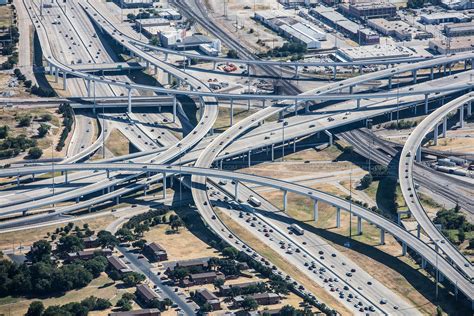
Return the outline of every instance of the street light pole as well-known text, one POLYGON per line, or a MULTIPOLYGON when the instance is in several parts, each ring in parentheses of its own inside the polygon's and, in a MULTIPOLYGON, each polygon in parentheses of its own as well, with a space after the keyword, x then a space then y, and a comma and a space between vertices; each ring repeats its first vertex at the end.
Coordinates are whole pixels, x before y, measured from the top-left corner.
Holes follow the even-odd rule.
POLYGON ((349 185, 350 193, 350 200, 349 198, 350 205, 349 214, 350 212, 349 230, 349 238, 352 239, 352 169, 351 167, 350 176, 350 181, 349 185))
POLYGON ((285 121, 283 121, 282 124, 282 162, 284 162, 285 150, 284 151, 285 141, 285 127, 288 123, 285 121))

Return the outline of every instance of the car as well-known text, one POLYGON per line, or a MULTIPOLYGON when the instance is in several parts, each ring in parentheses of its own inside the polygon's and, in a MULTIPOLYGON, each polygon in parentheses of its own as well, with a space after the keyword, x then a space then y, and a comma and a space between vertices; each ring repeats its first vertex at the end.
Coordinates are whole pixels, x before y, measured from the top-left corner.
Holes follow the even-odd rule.
POLYGON ((332 257, 336 257, 336 254, 334 253, 331 254, 332 257))
POLYGON ((347 272, 346 275, 346 276, 351 277, 352 277, 352 273, 351 272, 347 272))
POLYGON ((381 298, 380 303, 381 304, 387 304, 387 299, 385 298, 381 298))

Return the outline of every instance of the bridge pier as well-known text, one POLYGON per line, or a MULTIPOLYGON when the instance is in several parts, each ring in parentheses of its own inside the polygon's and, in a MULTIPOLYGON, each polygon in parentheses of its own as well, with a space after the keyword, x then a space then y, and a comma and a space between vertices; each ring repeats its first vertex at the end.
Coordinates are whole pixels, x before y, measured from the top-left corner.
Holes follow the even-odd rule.
POLYGON ((409 211, 401 211, 397 213, 397 223, 400 227, 401 225, 401 219, 402 215, 406 215, 410 213, 409 211))
POLYGON ((418 223, 417 225, 417 238, 420 238, 421 232, 421 227, 418 223))
POLYGON ((57 66, 55 69, 55 83, 58 83, 59 79, 59 69, 57 66))
POLYGON ((274 145, 272 142, 271 147, 271 161, 274 162, 274 145))
POLYGON ((239 197, 238 191, 239 193, 239 181, 235 180, 234 191, 234 198, 237 203, 239 200, 238 195, 239 197))
POLYGON ((163 175, 163 199, 166 199, 167 197, 167 191, 166 193, 167 187, 166 172, 164 172, 163 175))
POLYGON ((402 242, 402 256, 406 256, 407 252, 407 244, 404 242, 402 242))
POLYGON ((422 269, 426 269, 427 263, 425 258, 422 258, 421 263, 421 265, 422 269))
POLYGON ((319 213, 318 200, 316 199, 314 200, 313 209, 313 218, 314 222, 317 222, 319 217, 319 213))
POLYGON ((177 98, 175 94, 173 97, 173 123, 176 122, 176 118, 177 104, 177 98))
POLYGON ((356 108, 359 109, 360 109, 360 107, 361 99, 359 98, 357 99, 356 100, 356 108))
POLYGON ((21 186, 20 185, 20 177, 21 176, 17 175, 16 180, 17 187, 21 186))
POLYGON ((388 79, 388 89, 391 90, 392 88, 392 80, 393 76, 390 76, 388 79))
POLYGON ((287 210, 287 192, 285 189, 283 192, 283 211, 286 212, 287 210))
POLYGON ((157 75, 158 73, 158 68, 155 64, 154 66, 154 75, 157 75))
POLYGON ((443 136, 441 137, 446 138, 447 130, 447 117, 445 116, 443 120, 442 127, 442 132, 443 136))
POLYGON ((385 231, 382 227, 380 230, 380 245, 384 245, 385 243, 385 231))
POLYGON ((428 113, 429 108, 428 110, 429 103, 428 101, 429 94, 425 94, 424 103, 425 110, 425 114, 429 114, 428 113))
POLYGON ((430 80, 433 80, 434 78, 434 69, 432 66, 430 69, 430 80))
POLYGON ((438 146, 438 134, 439 126, 437 123, 434 128, 434 135, 433 137, 435 147, 437 144, 438 146))
POLYGON ((294 138, 293 141, 293 151, 295 154, 296 150, 296 146, 297 138, 294 138))
POLYGON ((67 88, 67 73, 65 72, 63 72, 63 90, 66 90, 67 88))
POLYGON ((132 113, 132 90, 130 89, 128 89, 128 107, 127 109, 128 113, 132 113))
POLYGON ((298 100, 296 99, 295 98, 294 109, 295 116, 298 116, 297 112, 298 110, 298 100))
POLYGON ((68 178, 68 173, 66 170, 64 174, 65 180, 65 184, 68 184, 69 183, 68 178))
POLYGON ((333 137, 332 132, 331 134, 328 130, 324 130, 324 132, 329 138, 329 145, 332 146, 333 144, 333 137))
POLYGON ((250 169, 251 165, 251 150, 249 150, 248 153, 248 166, 250 169))
POLYGON ((87 97, 90 97, 91 95, 91 81, 89 78, 87 81, 87 88, 86 86, 87 93, 87 97))
POLYGON ((337 207, 336 210, 336 228, 340 228, 341 217, 340 214, 341 216, 341 211, 340 207, 337 207))
POLYGON ((333 69, 333 80, 336 80, 337 76, 337 66, 334 66, 333 69))
POLYGON ((412 72, 413 78, 413 83, 416 84, 417 82, 417 70, 413 70, 412 72))
POLYGON ((358 216, 357 217, 357 235, 362 235, 362 218, 358 216))
POLYGON ((299 72, 298 66, 295 66, 295 70, 294 77, 297 78, 298 78, 299 72))
POLYGON ((120 197, 118 195, 115 199, 115 204, 118 205, 120 201, 120 197))
POLYGON ((233 99, 230 99, 230 117, 229 115, 230 121, 230 126, 233 126, 233 99))
POLYGON ((468 104, 467 102, 467 114, 469 118, 472 114, 472 100, 470 100, 468 104))
POLYGON ((416 156, 416 160, 417 162, 421 162, 422 159, 421 154, 422 156, 421 151, 421 145, 419 145, 419 147, 417 149, 416 156))
POLYGON ((106 169, 106 174, 107 178, 110 178, 110 173, 109 169, 106 169))
POLYGON ((459 109, 459 118, 460 116, 459 120, 460 128, 463 128, 464 126, 464 103, 459 109))

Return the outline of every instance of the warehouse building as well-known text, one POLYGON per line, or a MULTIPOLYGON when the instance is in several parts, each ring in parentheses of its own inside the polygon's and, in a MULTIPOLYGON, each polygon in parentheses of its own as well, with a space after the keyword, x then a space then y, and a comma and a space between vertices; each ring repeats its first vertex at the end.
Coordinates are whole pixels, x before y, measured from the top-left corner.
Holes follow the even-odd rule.
POLYGON ((348 19, 334 9, 323 6, 319 6, 309 11, 309 14, 322 21, 333 28, 337 31, 342 33, 346 35, 356 42, 360 42, 361 45, 371 45, 378 44, 380 40, 378 35, 370 29, 363 28, 358 24, 348 19))
POLYGON ((469 36, 474 35, 474 22, 466 22, 468 23, 449 24, 444 26, 444 31, 447 37, 454 37, 469 36))
POLYGON ((372 45, 372 46, 341 48, 336 52, 335 57, 339 60, 344 62, 365 61, 387 60, 392 59, 400 59, 404 58, 417 57, 417 55, 409 48, 403 46, 391 45, 387 45, 383 46, 379 45, 372 45))
POLYGON ((317 49, 321 48, 321 41, 326 41, 326 34, 312 25, 288 16, 285 12, 279 11, 261 11, 255 13, 254 18, 258 21, 285 37, 291 40, 299 42, 305 45, 309 49, 317 49))
POLYGON ((447 41, 443 39, 437 38, 429 41, 429 49, 443 55, 449 54, 469 51, 474 50, 474 36, 466 36, 464 37, 457 37, 451 38, 447 41))
POLYGON ((115 2, 119 7, 128 9, 137 8, 148 8, 153 6, 153 4, 154 0, 114 0, 114 4, 115 2))
POLYGON ((404 41, 409 41, 413 38, 417 31, 416 29, 412 27, 404 21, 390 21, 386 19, 380 18, 375 19, 371 19, 367 22, 368 26, 372 28, 378 32, 386 36, 390 36, 399 40, 404 41))
POLYGON ((396 16, 397 12, 397 7, 389 2, 383 1, 372 1, 368 2, 359 2, 347 4, 340 4, 339 7, 342 12, 353 17, 361 20, 365 20, 373 18, 387 18, 396 16))
POLYGON ((421 23, 425 24, 436 25, 444 23, 457 23, 470 22, 471 20, 472 19, 468 16, 462 13, 456 12, 443 12, 445 13, 440 13, 422 14, 420 19, 421 23))
POLYGON ((446 8, 456 10, 460 10, 473 9, 474 7, 474 0, 441 0, 441 5, 446 8))

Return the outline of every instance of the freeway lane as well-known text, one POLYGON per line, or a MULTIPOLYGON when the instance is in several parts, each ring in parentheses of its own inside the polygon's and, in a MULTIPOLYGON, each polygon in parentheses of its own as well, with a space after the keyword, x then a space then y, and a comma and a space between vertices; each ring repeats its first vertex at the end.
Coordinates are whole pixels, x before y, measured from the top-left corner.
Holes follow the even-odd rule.
POLYGON ((417 195, 413 179, 414 158, 422 154, 417 150, 421 148, 423 139, 426 134, 435 127, 438 128, 438 125, 447 114, 461 107, 463 108, 464 104, 474 99, 474 94, 469 93, 450 102, 434 111, 420 123, 410 135, 406 141, 401 154, 398 174, 399 172, 400 185, 403 195, 411 212, 419 224, 435 244, 436 250, 441 249, 447 256, 469 279, 473 280, 474 276, 474 267, 458 249, 453 245, 449 241, 436 227, 432 222, 425 211, 417 195))
MULTIPOLYGON (((84 164, 56 165, 57 171, 103 170, 139 172, 144 170, 155 173, 178 174, 190 174, 204 177, 219 178, 251 183, 299 194, 331 205, 346 210, 352 209, 354 215, 359 216, 365 220, 383 229, 405 243, 424 258, 434 267, 438 256, 438 267, 445 277, 458 286, 461 291, 471 300, 474 298, 474 288, 471 282, 462 276, 444 257, 440 256, 429 246, 399 226, 377 214, 363 208, 357 205, 350 205, 349 201, 332 195, 300 185, 270 178, 235 172, 184 166, 161 165, 155 164, 125 164, 121 163, 111 164, 113 165, 96 163, 94 164, 84 164)), ((0 169, 0 177, 46 173, 50 170, 48 166, 35 166, 31 167, 0 169)))

